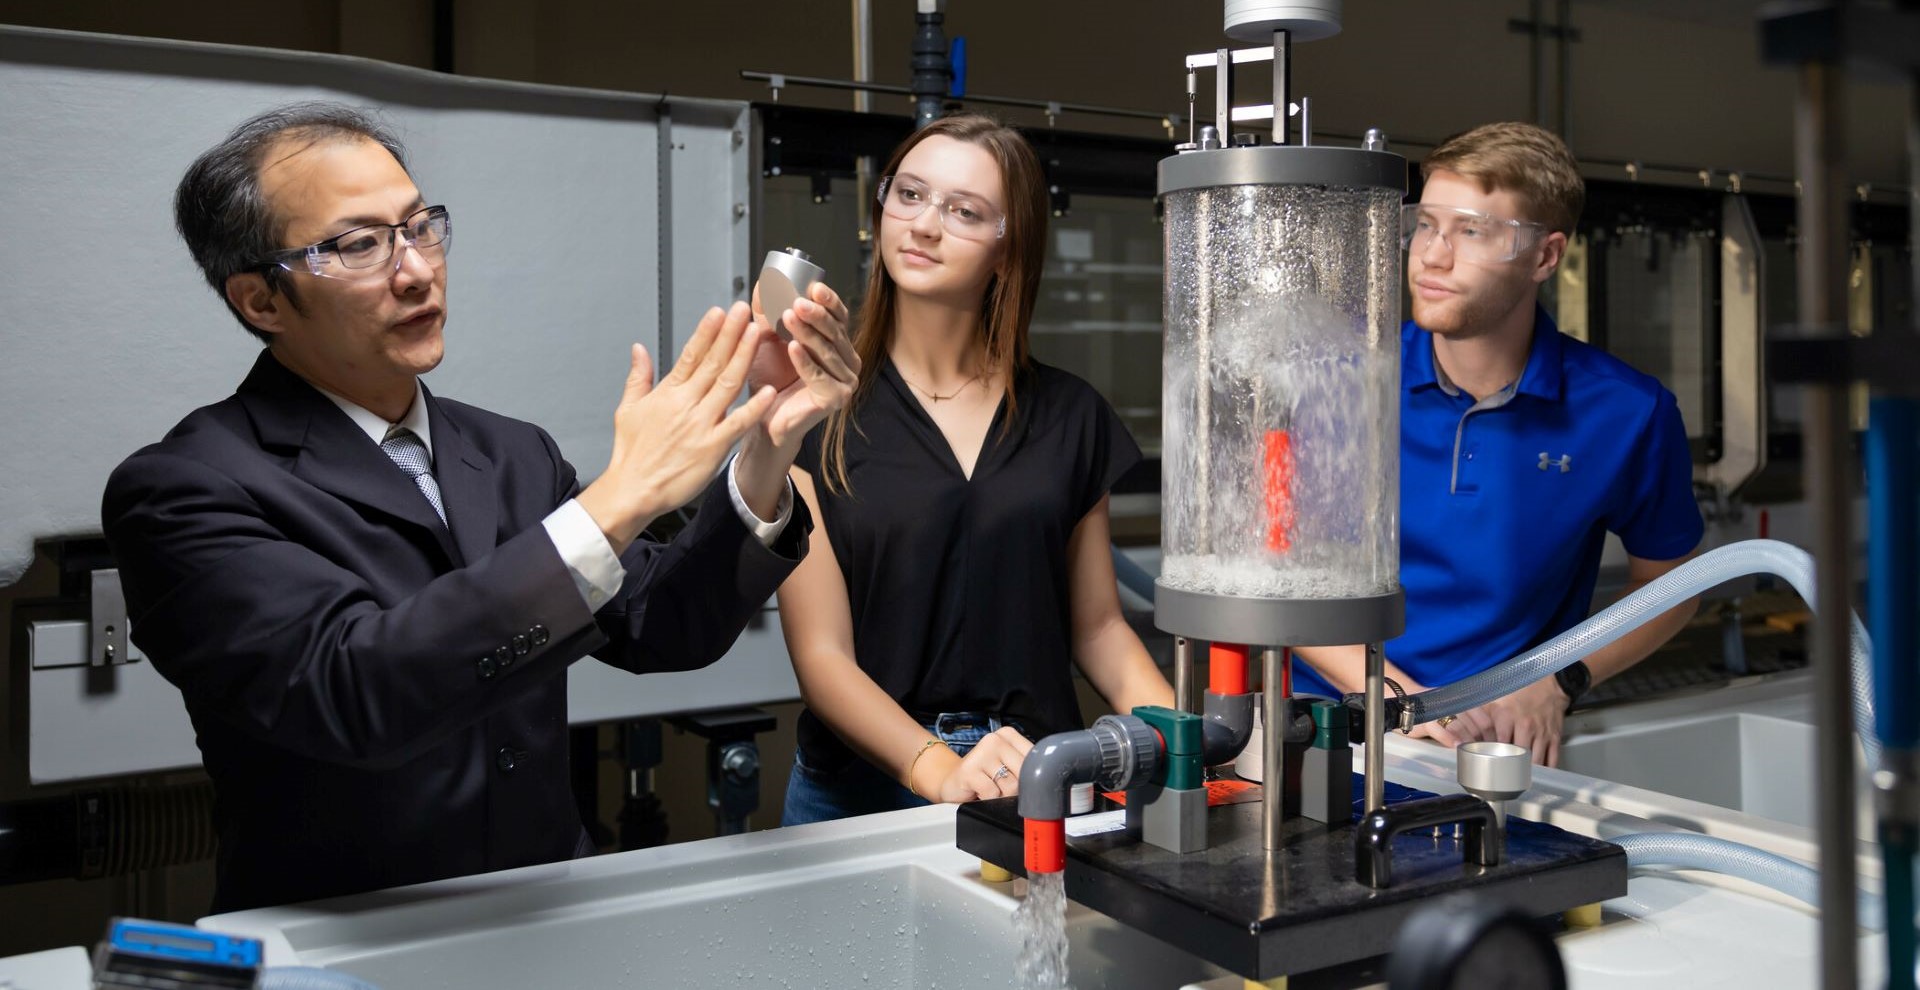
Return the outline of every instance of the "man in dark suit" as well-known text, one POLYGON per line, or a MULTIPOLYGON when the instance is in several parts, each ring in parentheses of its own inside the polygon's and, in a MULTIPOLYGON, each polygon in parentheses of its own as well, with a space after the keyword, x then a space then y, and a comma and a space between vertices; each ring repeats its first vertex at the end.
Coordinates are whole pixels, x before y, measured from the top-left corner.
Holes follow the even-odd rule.
POLYGON ((299 901, 590 854, 569 787, 565 669, 587 653, 633 672, 695 669, 719 658, 805 552, 810 519, 784 479, 802 435, 849 396, 858 362, 845 338, 846 308, 824 286, 783 316, 795 339, 782 350, 741 304, 709 312, 668 376, 655 386, 649 356, 636 344, 606 472, 584 489, 544 430, 429 393, 418 380, 441 360, 451 219, 414 187, 400 146, 371 119, 338 105, 298 104, 255 117, 194 163, 176 191, 176 223, 208 281, 265 348, 234 396, 198 410, 113 472, 102 517, 121 570, 136 642, 184 695, 217 796, 217 911, 299 901), (670 544, 641 535, 652 520, 697 497, 698 515, 670 544), (729 411, 746 383, 753 396, 729 411))

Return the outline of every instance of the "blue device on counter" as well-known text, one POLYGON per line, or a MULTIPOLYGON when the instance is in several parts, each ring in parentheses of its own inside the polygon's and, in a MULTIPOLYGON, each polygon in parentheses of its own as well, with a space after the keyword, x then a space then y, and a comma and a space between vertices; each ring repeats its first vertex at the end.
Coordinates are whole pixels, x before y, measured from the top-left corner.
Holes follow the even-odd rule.
POLYGON ((118 918, 111 920, 107 937, 95 947, 94 978, 97 988, 142 988, 146 990, 203 990, 207 988, 255 988, 264 962, 262 943, 258 939, 226 935, 182 925, 118 918))

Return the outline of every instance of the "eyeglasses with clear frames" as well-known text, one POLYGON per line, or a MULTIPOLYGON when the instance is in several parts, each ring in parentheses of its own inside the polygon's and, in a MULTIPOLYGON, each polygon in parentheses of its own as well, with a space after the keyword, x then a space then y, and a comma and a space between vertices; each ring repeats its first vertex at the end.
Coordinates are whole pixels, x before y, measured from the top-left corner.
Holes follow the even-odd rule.
POLYGON ((1005 216, 990 203, 973 196, 940 192, 915 179, 895 175, 882 178, 877 191, 878 200, 887 215, 903 221, 916 220, 931 204, 939 209, 937 215, 945 232, 967 240, 988 241, 1005 237, 1005 216))
POLYGON ((367 281, 389 277, 399 266, 398 242, 402 238, 433 266, 442 264, 450 242, 450 216, 445 206, 429 206, 417 211, 398 224, 373 224, 355 228, 307 246, 269 253, 259 266, 347 281, 367 281))
POLYGON ((1403 205, 1402 247, 1417 254, 1426 251, 1436 236, 1461 260, 1481 264, 1493 264, 1511 261, 1538 243, 1547 233, 1546 225, 1535 222, 1499 218, 1475 210, 1438 204, 1416 203, 1403 205))

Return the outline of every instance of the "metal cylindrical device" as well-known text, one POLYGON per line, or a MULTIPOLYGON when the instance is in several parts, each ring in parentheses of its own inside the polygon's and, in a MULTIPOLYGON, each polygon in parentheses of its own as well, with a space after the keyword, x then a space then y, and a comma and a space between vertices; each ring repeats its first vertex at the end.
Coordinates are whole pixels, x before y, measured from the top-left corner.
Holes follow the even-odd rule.
POLYGON ((1311 41, 1333 36, 1341 31, 1343 0, 1225 0, 1225 34, 1238 41, 1270 42, 1274 32, 1282 30, 1291 32, 1295 41, 1311 41))
POLYGON ((1162 161, 1158 176, 1165 217, 1165 332, 1163 370, 1163 567, 1156 589, 1156 622, 1168 632, 1197 639, 1292 646, 1379 642, 1399 635, 1405 622, 1398 574, 1398 440, 1401 282, 1400 217, 1406 162, 1382 150, 1261 145, 1186 152, 1162 161))
POLYGON ((1455 750, 1457 780, 1465 791, 1487 801, 1494 811, 1496 827, 1504 834, 1506 823, 1506 803, 1524 794, 1531 786, 1531 752, 1517 744, 1488 740, 1463 743, 1455 750))
POLYGON ((824 279, 826 272, 798 247, 770 250, 764 261, 758 284, 762 311, 783 340, 791 340, 792 336, 781 320, 781 315, 800 299, 808 298, 812 285, 824 279))

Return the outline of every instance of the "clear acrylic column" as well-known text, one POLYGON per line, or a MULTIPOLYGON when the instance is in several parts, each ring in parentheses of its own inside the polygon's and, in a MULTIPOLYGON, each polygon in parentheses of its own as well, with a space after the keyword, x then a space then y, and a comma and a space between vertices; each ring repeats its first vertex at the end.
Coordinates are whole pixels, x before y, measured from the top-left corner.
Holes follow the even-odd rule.
POLYGON ((1163 567, 1156 589, 1156 623, 1168 632, 1198 640, 1275 647, 1378 643, 1399 634, 1404 624, 1398 548, 1398 474, 1401 286, 1400 217, 1406 162, 1381 150, 1267 145, 1188 151, 1160 163, 1165 235, 1165 336, 1163 362, 1163 567))

